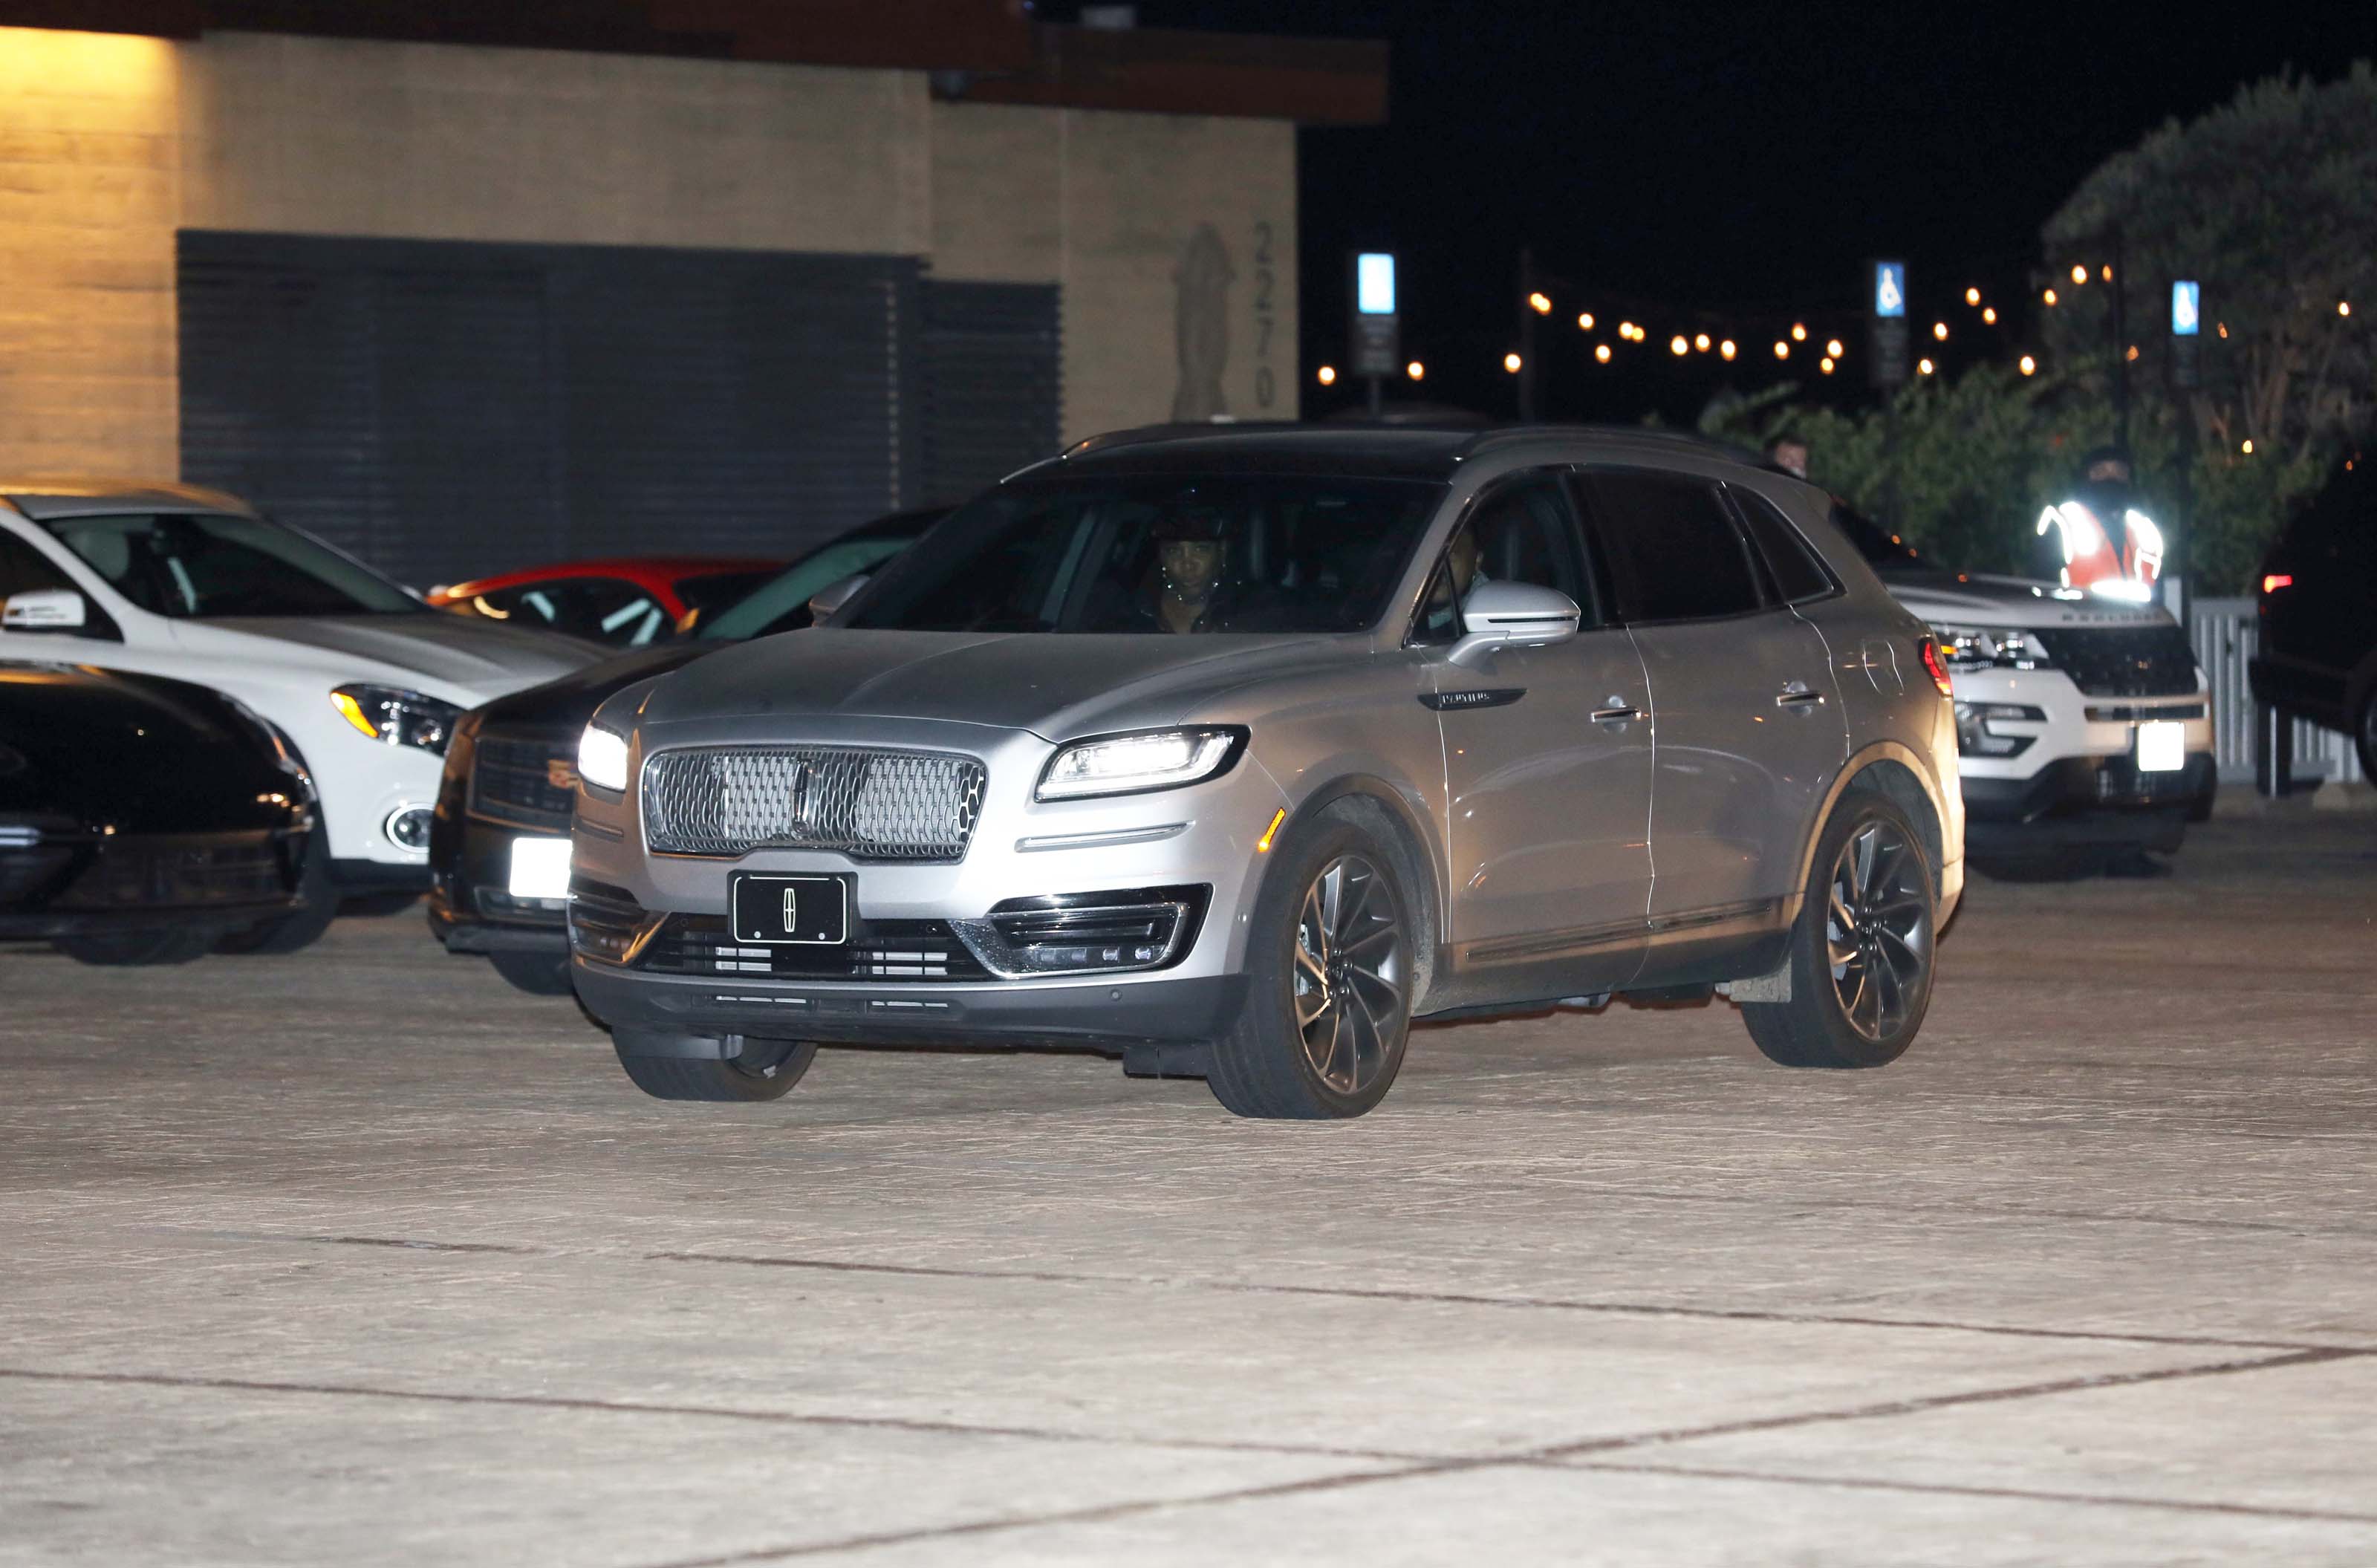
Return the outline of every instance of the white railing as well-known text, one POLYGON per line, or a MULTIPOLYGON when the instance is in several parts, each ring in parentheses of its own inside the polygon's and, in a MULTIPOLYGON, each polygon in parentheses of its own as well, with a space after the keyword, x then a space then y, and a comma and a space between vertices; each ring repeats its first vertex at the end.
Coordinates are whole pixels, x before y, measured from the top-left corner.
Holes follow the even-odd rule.
MULTIPOLYGON (((2254 728, 2256 713, 2248 676, 2248 664, 2258 644, 2257 602, 2250 598, 2204 598, 2190 604, 2188 621, 2191 641, 2211 688, 2218 772, 2222 781, 2251 783, 2254 776, 2254 728)), ((2298 721, 2294 736, 2294 775, 2320 774, 2334 782, 2355 782, 2362 777, 2351 739, 2342 734, 2298 721)))

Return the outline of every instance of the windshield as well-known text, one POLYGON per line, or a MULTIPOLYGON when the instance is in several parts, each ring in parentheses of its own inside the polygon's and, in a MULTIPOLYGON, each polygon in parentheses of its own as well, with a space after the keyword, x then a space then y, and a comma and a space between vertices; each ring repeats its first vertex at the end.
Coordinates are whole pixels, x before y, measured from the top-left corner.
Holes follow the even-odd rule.
POLYGON ((699 639, 743 640, 803 628, 811 623, 807 604, 818 592, 855 573, 869 571, 907 547, 923 530, 927 520, 918 518, 914 529, 882 533, 871 528, 830 542, 782 571, 725 609, 698 624, 697 634, 699 639))
POLYGON ((137 607, 169 617, 320 616, 425 611, 427 606, 366 567, 294 531, 257 519, 218 514, 154 514, 144 513, 49 519, 43 526, 137 607))
POLYGON ((997 490, 966 506, 867 591, 845 624, 857 628, 953 631, 1157 633, 1173 632, 1328 633, 1365 629, 1376 623, 1445 488, 1433 483, 1289 476, 1155 475, 1069 480, 997 490))

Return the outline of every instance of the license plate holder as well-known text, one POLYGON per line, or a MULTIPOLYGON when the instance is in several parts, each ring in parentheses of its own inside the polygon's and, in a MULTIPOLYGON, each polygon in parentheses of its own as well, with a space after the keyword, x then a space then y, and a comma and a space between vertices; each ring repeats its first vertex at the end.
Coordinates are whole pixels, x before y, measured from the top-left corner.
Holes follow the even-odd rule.
POLYGON ((731 937, 738 943, 764 945, 842 946, 849 940, 849 880, 839 876, 734 872, 729 877, 729 924, 731 937))
POLYGON ((2173 721, 2145 721, 2137 725, 2135 747, 2135 764, 2141 775, 2179 772, 2186 766, 2184 723, 2173 721))

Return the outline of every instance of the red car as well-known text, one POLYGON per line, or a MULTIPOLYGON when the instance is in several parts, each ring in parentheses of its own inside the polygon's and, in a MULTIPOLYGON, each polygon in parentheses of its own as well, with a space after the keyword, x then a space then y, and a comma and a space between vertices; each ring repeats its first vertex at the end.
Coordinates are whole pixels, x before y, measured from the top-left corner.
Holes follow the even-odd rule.
POLYGON ((782 570, 782 560, 747 557, 650 557, 579 561, 521 570, 432 590, 426 602, 442 609, 551 628, 617 647, 642 646, 690 628, 697 618, 731 604, 782 570))

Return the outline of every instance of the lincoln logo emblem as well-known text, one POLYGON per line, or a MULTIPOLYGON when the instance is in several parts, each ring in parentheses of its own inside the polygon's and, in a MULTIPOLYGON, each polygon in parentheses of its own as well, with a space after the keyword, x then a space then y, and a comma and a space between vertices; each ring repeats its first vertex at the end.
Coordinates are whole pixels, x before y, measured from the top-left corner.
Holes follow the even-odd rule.
POLYGON ((782 927, 787 931, 795 931, 799 928, 796 887, 789 885, 784 888, 782 897, 782 927))
POLYGON ((806 761, 796 761, 793 765, 787 791, 787 821, 794 830, 806 831, 814 825, 808 820, 812 802, 815 769, 806 761))

